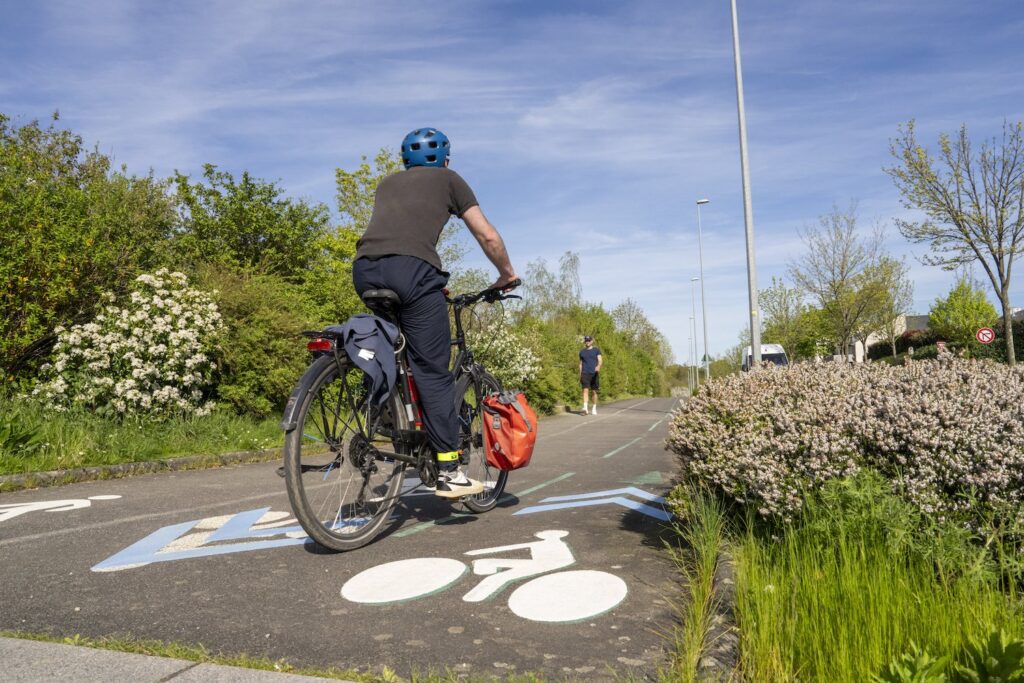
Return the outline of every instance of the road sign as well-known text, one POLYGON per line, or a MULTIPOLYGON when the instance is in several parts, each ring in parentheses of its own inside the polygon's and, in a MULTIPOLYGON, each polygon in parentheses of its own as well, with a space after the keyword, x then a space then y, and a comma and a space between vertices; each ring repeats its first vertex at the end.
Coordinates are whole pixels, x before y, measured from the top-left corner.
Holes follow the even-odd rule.
POLYGON ((978 330, 976 334, 976 339, 983 344, 988 344, 995 340, 995 332, 991 328, 983 327, 978 330))

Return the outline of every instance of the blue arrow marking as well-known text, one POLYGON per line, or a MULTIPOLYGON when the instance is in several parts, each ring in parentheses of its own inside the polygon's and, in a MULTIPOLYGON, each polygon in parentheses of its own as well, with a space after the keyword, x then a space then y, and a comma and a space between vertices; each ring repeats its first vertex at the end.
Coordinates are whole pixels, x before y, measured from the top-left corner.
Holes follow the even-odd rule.
MULTIPOLYGON (((314 542, 306 537, 211 545, 168 552, 164 548, 194 529, 201 520, 195 520, 161 528, 143 539, 91 568, 94 572, 115 571, 149 563, 172 561, 223 554, 269 549, 314 542)), ((222 527, 214 532, 206 541, 248 538, 259 538, 271 535, 280 535, 295 531, 302 531, 301 527, 293 527, 259 530, 251 530, 251 525, 270 509, 265 508, 241 513, 234 516, 222 527)))
POLYGON ((663 521, 671 521, 671 515, 663 509, 635 501, 623 496, 628 495, 641 498, 651 502, 663 504, 664 498, 633 487, 619 489, 566 496, 549 497, 542 500, 540 505, 533 506, 517 511, 514 515, 529 514, 553 510, 574 508, 606 504, 613 504, 622 506, 663 521))
POLYGON ((640 498, 661 504, 665 502, 664 497, 658 496, 634 487, 626 487, 617 489, 580 494, 565 496, 549 497, 539 501, 542 503, 548 503, 575 500, 581 500, 611 496, 628 495, 640 498))

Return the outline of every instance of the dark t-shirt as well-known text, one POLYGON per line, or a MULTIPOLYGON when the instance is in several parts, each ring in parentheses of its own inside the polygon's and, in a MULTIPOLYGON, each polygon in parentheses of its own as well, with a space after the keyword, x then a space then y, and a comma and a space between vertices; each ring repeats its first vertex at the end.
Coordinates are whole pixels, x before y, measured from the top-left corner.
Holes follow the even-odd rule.
POLYGON ((600 349, 595 346, 589 348, 585 348, 579 352, 579 356, 582 363, 582 374, 592 374, 597 371, 598 357, 601 353, 600 349))
POLYGON ((452 215, 460 217, 470 208, 478 204, 474 194, 466 182, 455 171, 440 167, 413 167, 385 177, 378 185, 372 216, 366 231, 357 244, 356 258, 375 257, 397 254, 413 256, 428 262, 440 271, 444 270, 436 250, 436 245, 443 228, 452 215))

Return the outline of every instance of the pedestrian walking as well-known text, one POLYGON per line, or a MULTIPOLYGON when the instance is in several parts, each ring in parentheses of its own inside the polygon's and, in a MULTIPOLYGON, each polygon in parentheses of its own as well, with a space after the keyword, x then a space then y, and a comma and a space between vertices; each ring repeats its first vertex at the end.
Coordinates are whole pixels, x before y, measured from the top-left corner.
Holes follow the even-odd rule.
POLYGON ((588 335, 584 337, 585 348, 579 352, 579 374, 582 390, 583 414, 597 414, 598 393, 600 385, 599 374, 603 361, 600 349, 594 345, 593 338, 588 335), (592 406, 588 411, 588 397, 592 392, 592 406))

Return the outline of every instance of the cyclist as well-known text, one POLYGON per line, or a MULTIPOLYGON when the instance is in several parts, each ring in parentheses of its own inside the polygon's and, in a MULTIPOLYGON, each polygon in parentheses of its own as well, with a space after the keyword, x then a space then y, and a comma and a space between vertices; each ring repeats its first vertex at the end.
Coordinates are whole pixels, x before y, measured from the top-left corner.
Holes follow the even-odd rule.
POLYGON ((452 214, 463 220, 499 274, 493 286, 499 288, 517 279, 501 236, 484 215, 470 186, 449 167, 450 141, 436 128, 417 128, 404 138, 401 150, 404 170, 387 176, 378 184, 371 221, 358 242, 352 280, 359 295, 369 289, 386 288, 395 291, 402 301, 400 312, 410 366, 420 395, 425 429, 437 456, 438 478, 435 494, 449 499, 482 493, 483 484, 471 479, 459 468, 458 420, 455 408, 453 377, 449 370, 451 332, 444 290, 449 277, 435 249, 442 230, 452 214))

